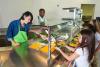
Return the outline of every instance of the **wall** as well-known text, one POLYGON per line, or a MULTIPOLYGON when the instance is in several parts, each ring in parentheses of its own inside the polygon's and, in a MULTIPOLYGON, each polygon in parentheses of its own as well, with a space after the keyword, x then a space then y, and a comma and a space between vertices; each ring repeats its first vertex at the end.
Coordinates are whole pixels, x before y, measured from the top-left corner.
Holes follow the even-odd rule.
MULTIPOLYGON (((64 14, 62 10, 62 8, 71 7, 79 7, 80 9, 82 3, 83 4, 90 4, 94 2, 91 0, 44 0, 42 1, 41 2, 41 7, 45 8, 46 10, 46 15, 48 18, 48 22, 49 20, 48 24, 50 25, 60 23, 61 20, 60 20, 63 16, 64 14)), ((36 5, 34 4, 33 4, 34 6, 36 5)), ((35 6, 35 8, 36 8, 36 7, 35 6)))
POLYGON ((100 0, 94 0, 95 5, 96 3, 95 10, 94 18, 99 16, 100 18, 100 0))
POLYGON ((16 19, 20 17, 22 13, 28 10, 31 11, 33 11, 33 0, 0 0, 0 28, 6 28, 10 22, 11 21, 14 19, 16 19))
POLYGON ((95 14, 94 18, 97 16, 99 16, 100 9, 98 9, 100 5, 99 6, 100 1, 98 0, 0 0, 0 29, 1 27, 3 28, 7 27, 10 21, 14 19, 19 18, 23 12, 28 10, 32 12, 35 18, 38 14, 38 10, 41 8, 44 8, 46 11, 46 15, 48 21, 50 21, 46 24, 53 24, 60 23, 60 20, 59 19, 64 16, 63 15, 62 8, 65 7, 79 7, 80 9, 82 3, 83 4, 92 4, 96 3, 95 14))

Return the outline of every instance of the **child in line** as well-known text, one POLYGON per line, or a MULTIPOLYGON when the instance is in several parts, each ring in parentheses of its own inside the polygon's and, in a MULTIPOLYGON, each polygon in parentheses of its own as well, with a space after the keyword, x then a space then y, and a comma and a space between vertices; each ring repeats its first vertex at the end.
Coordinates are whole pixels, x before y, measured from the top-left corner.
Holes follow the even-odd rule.
POLYGON ((73 55, 72 53, 70 56, 64 53, 60 48, 56 47, 56 51, 57 49, 63 56, 66 60, 70 61, 74 61, 73 67, 89 67, 90 61, 92 60, 95 50, 95 35, 91 30, 85 29, 80 32, 81 34, 82 35, 78 38, 79 42, 79 46, 75 49, 68 46, 66 46, 66 48, 72 51, 73 51, 73 55))

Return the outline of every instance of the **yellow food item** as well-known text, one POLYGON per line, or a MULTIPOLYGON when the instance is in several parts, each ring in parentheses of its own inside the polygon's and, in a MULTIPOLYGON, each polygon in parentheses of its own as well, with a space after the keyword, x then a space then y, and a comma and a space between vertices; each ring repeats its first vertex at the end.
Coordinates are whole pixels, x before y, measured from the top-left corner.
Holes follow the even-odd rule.
POLYGON ((58 45, 62 45, 62 46, 66 45, 65 41, 64 40, 57 42, 58 45))
POLYGON ((38 42, 34 42, 33 44, 29 46, 29 48, 36 49, 38 49, 41 45, 42 44, 38 42))
POLYGON ((47 53, 48 51, 48 46, 49 45, 45 46, 44 47, 39 49, 41 52, 47 53))
POLYGON ((78 45, 74 43, 70 43, 69 46, 75 47, 79 46, 78 45))
POLYGON ((77 41, 78 41, 78 38, 75 38, 72 40, 77 41))
POLYGON ((79 34, 81 33, 77 34, 78 38, 81 34, 79 34))
MULTIPOLYGON (((28 47, 30 48, 41 51, 42 52, 47 53, 48 51, 48 45, 44 45, 43 47, 42 43, 38 42, 34 42, 33 44, 28 47)), ((51 42, 51 51, 52 53, 55 49, 55 45, 56 46, 55 42, 51 42)))
POLYGON ((55 49, 55 47, 52 47, 51 50, 52 53, 55 49))
MULTIPOLYGON (((47 53, 48 51, 48 45, 45 46, 39 50, 42 52, 47 53)), ((51 51, 52 53, 55 49, 55 45, 56 46, 55 42, 52 42, 51 45, 51 51)))
MULTIPOLYGON (((40 51, 46 53, 48 52, 48 46, 46 46, 42 48, 41 47, 40 51)), ((52 53, 55 49, 55 47, 52 47, 51 50, 52 53)))

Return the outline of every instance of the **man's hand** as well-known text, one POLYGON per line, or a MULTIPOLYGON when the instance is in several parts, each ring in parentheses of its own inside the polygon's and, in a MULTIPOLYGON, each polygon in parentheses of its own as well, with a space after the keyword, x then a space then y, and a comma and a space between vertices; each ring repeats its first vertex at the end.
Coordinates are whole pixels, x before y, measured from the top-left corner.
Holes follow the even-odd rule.
POLYGON ((42 39, 47 40, 49 39, 45 36, 43 35, 42 35, 40 35, 42 39))

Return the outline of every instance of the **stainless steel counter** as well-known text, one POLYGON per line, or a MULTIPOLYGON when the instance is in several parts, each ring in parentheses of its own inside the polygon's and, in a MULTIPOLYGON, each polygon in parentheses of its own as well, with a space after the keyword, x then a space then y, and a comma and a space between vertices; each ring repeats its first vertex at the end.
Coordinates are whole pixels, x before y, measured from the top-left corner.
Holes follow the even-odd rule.
POLYGON ((2 66, 0 67, 48 67, 47 62, 47 54, 44 54, 40 52, 35 50, 29 49, 29 57, 27 61, 28 62, 22 62, 22 61, 18 55, 13 51, 6 51, 0 52, 0 57, 3 59, 0 59, 1 60, 1 64, 2 66))
POLYGON ((23 62, 20 58, 16 53, 17 52, 14 52, 10 46, 11 44, 10 43, 6 41, 6 35, 5 37, 6 33, 6 30, 8 29, 4 28, 0 28, 0 67, 48 67, 47 60, 48 57, 47 54, 45 54, 35 50, 29 49, 29 54, 28 58, 26 62, 23 62), (4 46, 5 45, 7 46, 4 46))

